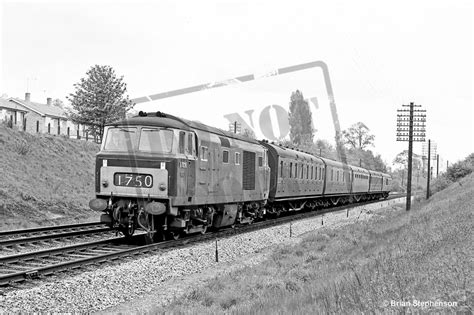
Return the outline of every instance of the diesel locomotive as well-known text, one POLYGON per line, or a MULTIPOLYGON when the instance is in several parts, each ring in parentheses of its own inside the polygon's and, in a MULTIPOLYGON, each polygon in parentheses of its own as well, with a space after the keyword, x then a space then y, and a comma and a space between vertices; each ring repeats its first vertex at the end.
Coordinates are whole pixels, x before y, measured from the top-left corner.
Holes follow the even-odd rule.
POLYGON ((178 238, 181 234, 205 233, 209 227, 218 228, 249 223, 270 216, 277 216, 284 212, 319 208, 327 206, 388 197, 391 186, 391 176, 323 158, 307 153, 263 141, 258 141, 199 123, 159 112, 153 113, 140 112, 138 116, 114 123, 106 126, 100 152, 96 155, 95 182, 96 198, 89 202, 90 209, 102 212, 101 221, 130 237, 138 228, 146 231, 150 239, 154 241, 164 238, 178 238))

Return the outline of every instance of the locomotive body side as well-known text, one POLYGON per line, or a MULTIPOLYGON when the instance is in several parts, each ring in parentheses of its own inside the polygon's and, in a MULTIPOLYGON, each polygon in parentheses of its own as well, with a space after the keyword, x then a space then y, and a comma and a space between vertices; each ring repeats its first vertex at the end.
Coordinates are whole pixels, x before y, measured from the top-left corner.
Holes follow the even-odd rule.
POLYGON ((256 141, 236 136, 198 123, 191 122, 161 114, 135 117, 106 127, 102 147, 96 158, 96 199, 90 201, 90 207, 95 210, 105 212, 101 220, 130 236, 136 228, 142 228, 151 234, 167 232, 173 236, 183 233, 205 232, 208 226, 220 227, 250 221, 264 213, 264 206, 268 197, 270 170, 267 163, 267 149, 260 145, 256 141))

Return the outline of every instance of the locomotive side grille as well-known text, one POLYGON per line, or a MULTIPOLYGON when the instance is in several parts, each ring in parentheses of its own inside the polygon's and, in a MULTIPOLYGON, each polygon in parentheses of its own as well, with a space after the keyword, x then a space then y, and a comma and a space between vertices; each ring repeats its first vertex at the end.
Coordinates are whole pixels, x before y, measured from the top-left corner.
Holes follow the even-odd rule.
POLYGON ((243 190, 255 190, 255 159, 256 155, 254 152, 244 151, 243 152, 243 177, 242 175, 243 181, 243 190))

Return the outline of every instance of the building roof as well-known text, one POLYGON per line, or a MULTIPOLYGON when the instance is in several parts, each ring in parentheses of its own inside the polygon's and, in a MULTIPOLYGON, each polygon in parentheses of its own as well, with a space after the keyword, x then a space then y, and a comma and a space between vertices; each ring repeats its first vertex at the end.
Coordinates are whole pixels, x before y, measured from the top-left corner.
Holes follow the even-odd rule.
POLYGON ((66 114, 64 110, 56 106, 44 104, 28 101, 22 100, 15 98, 11 98, 10 101, 13 102, 17 103, 43 116, 51 116, 53 117, 67 119, 67 118, 66 114))
POLYGON ((11 103, 8 99, 0 98, 0 108, 12 109, 13 110, 21 112, 28 112, 25 109, 16 103, 12 102, 11 103))

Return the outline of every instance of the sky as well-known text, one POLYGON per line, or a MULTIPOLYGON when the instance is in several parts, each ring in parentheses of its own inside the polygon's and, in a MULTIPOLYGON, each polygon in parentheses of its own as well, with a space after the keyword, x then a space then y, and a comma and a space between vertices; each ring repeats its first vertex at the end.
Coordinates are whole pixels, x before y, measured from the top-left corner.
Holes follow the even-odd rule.
MULTIPOLYGON (((265 136, 261 129, 264 119, 270 120, 276 137, 283 136, 276 122, 279 114, 276 105, 288 111, 290 94, 298 88, 307 97, 318 100, 310 104, 316 138, 334 141, 334 129, 325 82, 319 67, 271 77, 259 77, 275 69, 315 61, 323 61, 328 67, 340 125, 343 130, 360 121, 367 125, 375 136, 374 146, 369 149, 380 155, 390 165, 397 153, 407 149, 407 142, 396 142, 396 111, 404 104, 420 104, 427 112, 427 137, 436 143, 442 166, 461 159, 474 151, 472 56, 472 28, 473 6, 469 0, 399 1, 82 1, 16 1, 0 0, 0 94, 23 98, 26 91, 30 92, 32 101, 45 103, 47 97, 58 98, 67 103, 66 96, 74 91, 74 86, 93 65, 111 65, 127 84, 127 95, 135 98, 206 83, 219 82, 247 74, 257 74, 259 78, 252 81, 135 105, 137 110, 162 111, 224 129, 228 128, 229 120, 224 116, 236 113, 245 119, 260 139, 265 136), (251 119, 245 112, 253 109, 251 119)), ((413 151, 421 155, 421 143, 416 143, 413 151)))

